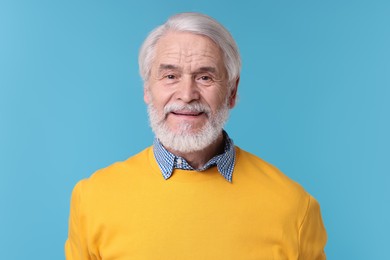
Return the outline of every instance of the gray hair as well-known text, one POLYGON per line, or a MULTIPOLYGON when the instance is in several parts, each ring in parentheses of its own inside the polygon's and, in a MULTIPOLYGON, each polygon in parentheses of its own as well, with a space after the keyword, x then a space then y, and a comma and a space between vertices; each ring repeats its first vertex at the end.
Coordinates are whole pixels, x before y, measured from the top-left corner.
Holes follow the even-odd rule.
POLYGON ((155 53, 155 48, 157 43, 160 38, 169 32, 187 32, 208 37, 219 46, 224 56, 224 62, 228 77, 228 84, 230 88, 234 87, 236 80, 240 77, 241 61, 237 45, 233 38, 226 28, 212 18, 206 15, 198 13, 181 13, 170 17, 166 22, 153 30, 148 36, 141 47, 139 54, 139 64, 140 74, 144 82, 147 82, 150 76, 151 68, 155 53))

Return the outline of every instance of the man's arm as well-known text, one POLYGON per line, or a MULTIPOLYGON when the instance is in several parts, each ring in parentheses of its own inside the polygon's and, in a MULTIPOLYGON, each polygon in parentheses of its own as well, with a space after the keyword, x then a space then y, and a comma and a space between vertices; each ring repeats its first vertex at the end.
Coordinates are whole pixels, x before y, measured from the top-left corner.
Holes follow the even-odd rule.
POLYGON ((72 195, 70 208, 69 225, 68 238, 65 244, 65 254, 67 260, 85 260, 90 259, 86 243, 85 234, 84 230, 85 226, 80 215, 81 203, 81 188, 83 181, 80 181, 73 190, 72 195))
POLYGON ((299 247, 300 251, 299 255, 299 259, 304 260, 321 260, 326 259, 326 256, 324 250, 327 239, 327 234, 322 220, 319 203, 310 195, 307 211, 304 219, 299 230, 299 247))

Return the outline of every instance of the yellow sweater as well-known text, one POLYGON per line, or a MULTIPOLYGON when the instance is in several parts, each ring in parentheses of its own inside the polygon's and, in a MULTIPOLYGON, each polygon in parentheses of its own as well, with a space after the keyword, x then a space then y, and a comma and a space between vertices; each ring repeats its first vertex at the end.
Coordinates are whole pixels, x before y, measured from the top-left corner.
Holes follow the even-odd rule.
POLYGON ((236 147, 236 161, 232 184, 225 180, 214 167, 203 172, 176 170, 170 179, 164 181, 153 154, 153 148, 149 148, 123 162, 116 163, 95 173, 88 179, 80 181, 75 187, 72 195, 69 225, 69 236, 65 245, 66 259, 116 259, 181 259, 243 260, 250 259, 305 259, 310 260, 325 259, 324 248, 326 241, 326 234, 322 221, 318 203, 296 183, 290 180, 277 169, 259 158, 236 147))

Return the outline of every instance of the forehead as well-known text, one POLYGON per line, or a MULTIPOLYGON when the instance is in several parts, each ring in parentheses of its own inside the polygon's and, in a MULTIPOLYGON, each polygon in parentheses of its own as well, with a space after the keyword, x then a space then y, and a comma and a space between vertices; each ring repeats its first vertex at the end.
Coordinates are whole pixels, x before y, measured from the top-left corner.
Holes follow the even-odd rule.
POLYGON ((223 65, 223 61, 221 51, 220 49, 210 38, 203 36, 190 33, 176 32, 169 32, 160 39, 159 40, 156 45, 156 49, 154 65, 158 66, 163 63, 168 64, 183 65, 190 64, 194 65, 198 64, 203 66, 205 65, 218 67, 223 65))

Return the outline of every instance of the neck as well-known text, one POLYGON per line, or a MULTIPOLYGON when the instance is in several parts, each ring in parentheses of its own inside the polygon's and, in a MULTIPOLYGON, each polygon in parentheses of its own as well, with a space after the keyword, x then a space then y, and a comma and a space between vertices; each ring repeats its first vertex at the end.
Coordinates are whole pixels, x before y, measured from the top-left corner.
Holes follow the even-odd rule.
POLYGON ((190 152, 185 153, 171 149, 167 147, 166 148, 167 150, 177 156, 183 157, 194 169, 198 169, 203 167, 211 158, 218 154, 222 153, 224 149, 224 137, 222 132, 217 139, 211 144, 202 150, 190 152))

